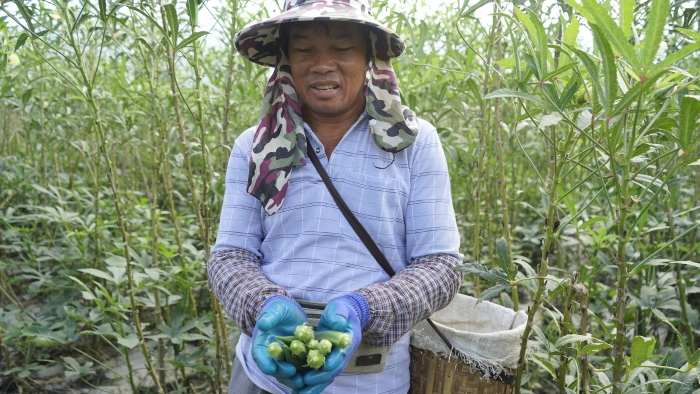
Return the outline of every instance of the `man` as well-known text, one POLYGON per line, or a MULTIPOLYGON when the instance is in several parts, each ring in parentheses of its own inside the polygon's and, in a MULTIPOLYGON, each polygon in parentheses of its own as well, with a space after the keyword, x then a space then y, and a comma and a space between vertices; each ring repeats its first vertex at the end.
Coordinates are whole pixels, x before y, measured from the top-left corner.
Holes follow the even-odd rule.
POLYGON ((371 0, 286 0, 285 13, 243 29, 236 37, 236 47, 247 60, 275 68, 266 89, 258 125, 242 133, 235 142, 228 166, 225 194, 216 246, 208 265, 210 285, 242 333, 237 347, 229 393, 358 393, 406 393, 409 388, 409 330, 416 323, 448 304, 457 292, 462 278, 452 269, 462 261, 450 194, 447 167, 436 129, 402 105, 391 59, 403 53, 404 44, 398 36, 370 16, 371 0), (333 350, 320 370, 299 373, 291 364, 271 358, 265 350, 277 335, 292 335, 295 327, 308 321, 297 300, 326 303, 317 329, 348 332, 352 339, 349 348, 333 350), (307 164, 307 144, 314 151, 346 204, 370 235, 397 274, 392 278, 381 268, 339 210, 315 167, 307 164), (383 371, 361 374, 362 368, 349 362, 361 343, 373 348, 388 347, 383 371))

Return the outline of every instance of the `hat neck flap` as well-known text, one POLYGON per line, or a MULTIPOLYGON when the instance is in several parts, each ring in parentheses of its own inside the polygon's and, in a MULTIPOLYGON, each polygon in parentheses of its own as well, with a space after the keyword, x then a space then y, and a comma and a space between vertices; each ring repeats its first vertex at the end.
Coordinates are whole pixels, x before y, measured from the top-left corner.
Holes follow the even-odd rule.
MULTIPOLYGON (((247 191, 260 200, 266 212, 271 215, 280 209, 285 198, 292 169, 307 164, 305 155, 307 141, 303 126, 301 111, 302 103, 296 92, 285 47, 280 40, 278 28, 276 40, 278 51, 276 67, 267 84, 261 107, 259 122, 254 137, 250 159, 247 191)), ((384 151, 396 153, 411 145, 418 132, 417 120, 413 111, 401 104, 397 79, 392 67, 390 59, 388 38, 381 41, 375 33, 371 31, 370 36, 372 55, 367 74, 367 80, 364 92, 371 131, 376 145, 384 151)))

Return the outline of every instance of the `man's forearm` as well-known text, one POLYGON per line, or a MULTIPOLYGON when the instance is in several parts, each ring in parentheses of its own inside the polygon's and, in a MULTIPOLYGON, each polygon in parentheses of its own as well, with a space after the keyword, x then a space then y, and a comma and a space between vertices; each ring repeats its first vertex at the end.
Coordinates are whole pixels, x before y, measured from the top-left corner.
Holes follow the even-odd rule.
POLYGON ((267 299, 275 295, 291 296, 284 288, 269 281, 261 270, 259 259, 251 252, 241 249, 228 249, 213 254, 208 263, 208 272, 210 285, 223 307, 242 332, 251 336, 260 308, 267 299))
POLYGON ((387 346, 393 344, 412 328, 416 323, 428 317, 435 311, 445 307, 458 292, 462 279, 462 275, 452 269, 461 263, 458 258, 445 254, 434 254, 415 259, 412 264, 398 272, 391 280, 362 288, 357 291, 366 299, 370 308, 370 314, 369 321, 363 332, 363 340, 372 346, 387 346))

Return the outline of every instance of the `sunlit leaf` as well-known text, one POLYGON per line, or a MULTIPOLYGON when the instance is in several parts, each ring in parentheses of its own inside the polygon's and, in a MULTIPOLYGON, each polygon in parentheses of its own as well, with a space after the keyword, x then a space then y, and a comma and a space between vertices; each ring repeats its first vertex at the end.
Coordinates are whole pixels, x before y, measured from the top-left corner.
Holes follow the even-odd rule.
POLYGON ((618 89, 617 68, 614 54, 610 45, 604 34, 597 25, 591 25, 595 41, 602 55, 603 75, 604 82, 603 86, 605 94, 602 102, 605 109, 609 115, 612 111, 617 95, 618 89))
POLYGON ((656 342, 656 338, 650 338, 639 336, 635 336, 632 342, 631 351, 631 355, 629 360, 630 366, 629 364, 630 369, 634 369, 642 365, 646 361, 650 359, 653 354, 653 352, 656 342))
POLYGON ((130 334, 127 336, 122 338, 118 338, 117 341, 119 344, 129 349, 131 349, 135 347, 135 346, 139 344, 139 338, 134 334, 130 334))
POLYGON ((700 115, 700 96, 685 95, 681 100, 679 115, 679 132, 678 143, 685 152, 691 152, 700 141, 700 124, 697 119, 700 115))
POLYGON ((577 3, 576 0, 566 0, 568 4, 581 13, 587 19, 589 23, 597 25, 601 33, 610 44, 635 71, 639 70, 637 55, 628 41, 629 34, 625 34, 615 22, 605 8, 596 0, 582 0, 581 4, 577 3))
POLYGON ((646 24, 644 30, 645 36, 641 44, 640 63, 645 68, 651 65, 656 56, 661 42, 663 38, 663 32, 666 24, 666 20, 669 14, 670 4, 670 0, 651 0, 651 5, 646 24))

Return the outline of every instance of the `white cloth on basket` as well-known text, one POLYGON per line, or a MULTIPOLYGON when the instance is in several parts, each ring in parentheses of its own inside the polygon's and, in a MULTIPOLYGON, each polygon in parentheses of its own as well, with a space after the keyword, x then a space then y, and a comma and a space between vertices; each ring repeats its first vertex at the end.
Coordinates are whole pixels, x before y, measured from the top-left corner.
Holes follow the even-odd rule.
MULTIPOLYGON (((487 301, 477 304, 477 299, 466 295, 458 294, 447 307, 433 314, 431 318, 445 336, 460 353, 464 362, 480 372, 486 379, 497 376, 502 372, 517 368, 522 338, 527 321, 526 312, 513 310, 487 301)), ((411 345, 446 357, 450 351, 443 341, 427 322, 423 321, 415 326, 411 333, 411 345)))

